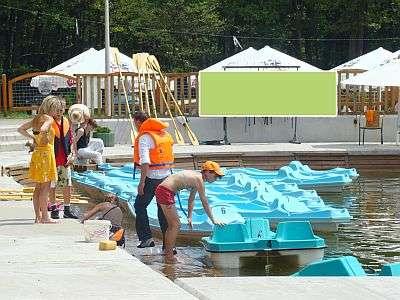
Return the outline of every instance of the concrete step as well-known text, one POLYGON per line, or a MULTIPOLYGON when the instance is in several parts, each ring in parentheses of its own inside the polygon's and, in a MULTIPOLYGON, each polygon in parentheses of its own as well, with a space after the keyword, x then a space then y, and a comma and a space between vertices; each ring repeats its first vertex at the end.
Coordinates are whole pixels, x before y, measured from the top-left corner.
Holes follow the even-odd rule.
POLYGON ((17 130, 19 126, 18 124, 5 125, 1 125, 0 123, 0 132, 3 133, 18 133, 17 130))
POLYGON ((25 150, 28 151, 27 147, 25 147, 26 139, 23 140, 5 141, 6 142, 1 141, 0 144, 0 152, 21 151, 25 150))
POLYGON ((0 126, 0 134, 1 132, 0 139, 0 143, 1 143, 9 141, 26 140, 28 139, 17 132, 9 132, 5 131, 5 133, 0 126))

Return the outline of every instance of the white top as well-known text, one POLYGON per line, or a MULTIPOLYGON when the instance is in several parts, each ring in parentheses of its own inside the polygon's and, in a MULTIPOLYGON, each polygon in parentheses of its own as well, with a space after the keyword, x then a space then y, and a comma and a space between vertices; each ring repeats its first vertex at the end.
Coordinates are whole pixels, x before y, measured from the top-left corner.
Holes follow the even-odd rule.
POLYGON ((341 82, 342 84, 347 85, 386 86, 400 86, 400 79, 398 75, 400 71, 400 59, 394 59, 389 62, 366 72, 364 72, 341 82))
MULTIPOLYGON (((155 146, 154 142, 152 138, 149 134, 143 134, 139 139, 139 156, 140 160, 139 162, 141 165, 145 163, 151 164, 149 150, 155 148, 155 146)), ((147 177, 151 178, 152 179, 162 179, 170 175, 171 173, 170 169, 168 168, 164 168, 166 169, 149 169, 147 177)))
POLYGON ((381 47, 372 51, 353 59, 338 66, 332 69, 333 70, 357 69, 366 70, 370 70, 378 66, 386 60, 393 57, 393 53, 381 47))
POLYGON ((269 72, 278 71, 285 71, 289 72, 298 71, 321 71, 320 69, 300 60, 286 54, 268 46, 266 46, 258 51, 251 47, 221 61, 201 71, 210 71, 214 72, 219 71, 248 72, 252 72, 265 71, 269 72), (300 67, 296 68, 267 68, 271 66, 277 67, 280 66, 285 66, 300 67), (243 68, 233 68, 236 66, 240 66, 243 68), (251 68, 255 66, 260 68, 251 68), (249 66, 249 68, 245 68, 245 66, 249 66), (265 65, 265 68, 260 67, 265 65))

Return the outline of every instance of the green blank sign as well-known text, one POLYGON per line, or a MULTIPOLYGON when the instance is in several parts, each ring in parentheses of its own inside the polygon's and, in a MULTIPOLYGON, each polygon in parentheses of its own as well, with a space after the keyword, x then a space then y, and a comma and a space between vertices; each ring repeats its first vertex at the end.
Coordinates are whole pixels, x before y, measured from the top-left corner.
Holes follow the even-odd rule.
POLYGON ((199 116, 336 116, 337 111, 336 84, 336 72, 284 72, 280 71, 270 72, 233 72, 200 72, 199 77, 200 92, 199 97, 199 116))

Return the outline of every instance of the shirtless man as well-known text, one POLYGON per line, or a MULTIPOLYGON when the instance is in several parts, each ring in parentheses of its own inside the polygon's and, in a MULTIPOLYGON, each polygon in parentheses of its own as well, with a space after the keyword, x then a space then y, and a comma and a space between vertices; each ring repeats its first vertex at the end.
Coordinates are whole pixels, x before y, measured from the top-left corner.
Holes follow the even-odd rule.
POLYGON ((175 246, 176 239, 180 226, 180 220, 175 205, 174 195, 181 190, 186 189, 190 191, 188 202, 188 224, 191 229, 192 227, 192 213, 194 206, 194 197, 198 191, 204 210, 214 225, 223 225, 223 223, 214 219, 205 194, 204 182, 212 183, 223 176, 224 174, 217 163, 212 161, 207 161, 202 166, 201 173, 194 171, 187 170, 168 176, 156 189, 155 194, 157 202, 161 207, 165 215, 168 225, 165 236, 165 258, 167 263, 175 263, 176 259, 173 254, 173 250, 175 246))

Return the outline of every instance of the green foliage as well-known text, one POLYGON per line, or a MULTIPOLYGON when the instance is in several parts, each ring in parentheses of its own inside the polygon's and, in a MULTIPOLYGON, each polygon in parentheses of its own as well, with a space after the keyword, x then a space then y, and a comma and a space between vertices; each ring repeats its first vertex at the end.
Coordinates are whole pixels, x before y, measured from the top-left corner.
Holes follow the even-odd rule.
POLYGON ((7 112, 4 111, 0 113, 0 117, 6 119, 27 119, 32 117, 26 112, 24 111, 19 111, 7 112))
MULTIPOLYGON (((363 0, 278 0, 272 1, 244 0, 113 0, 110 3, 110 32, 111 44, 127 55, 139 52, 148 52, 157 56, 164 71, 195 71, 200 70, 238 51, 233 45, 232 36, 237 36, 244 48, 253 47, 257 49, 268 45, 324 69, 329 69, 343 62, 381 46, 392 51, 398 50, 400 38, 400 0, 367 1, 363 0)), ((53 0, 3 0, 0 5, 20 8, 16 10, 0 6, 0 27, 0 70, 11 78, 26 72, 38 70, 44 71, 92 47, 99 49, 104 48, 104 0, 73 0, 69 1, 53 0), (76 21, 79 28, 79 34, 76 33, 76 21)))
POLYGON ((111 129, 109 127, 103 126, 97 126, 95 132, 100 133, 111 133, 111 129))

